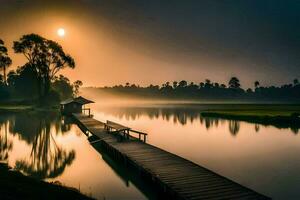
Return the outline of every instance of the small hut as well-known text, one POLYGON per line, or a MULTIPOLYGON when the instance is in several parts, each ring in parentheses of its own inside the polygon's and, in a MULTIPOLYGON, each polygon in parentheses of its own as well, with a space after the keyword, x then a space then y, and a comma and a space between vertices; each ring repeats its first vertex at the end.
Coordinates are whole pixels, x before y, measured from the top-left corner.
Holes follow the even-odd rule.
POLYGON ((90 108, 84 108, 84 105, 92 103, 94 103, 93 101, 86 99, 81 96, 78 96, 80 97, 68 99, 64 101, 61 102, 60 105, 61 112, 64 114, 69 115, 73 113, 83 113, 84 111, 88 111, 88 115, 90 116, 90 108))

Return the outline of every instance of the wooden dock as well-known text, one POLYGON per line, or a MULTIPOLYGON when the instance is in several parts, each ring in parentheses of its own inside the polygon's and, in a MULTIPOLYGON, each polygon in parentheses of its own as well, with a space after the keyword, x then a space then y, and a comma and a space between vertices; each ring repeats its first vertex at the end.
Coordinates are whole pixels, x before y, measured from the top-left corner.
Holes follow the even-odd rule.
POLYGON ((114 158, 117 158, 135 167, 137 173, 144 177, 148 177, 155 185, 172 199, 215 199, 213 200, 222 199, 257 199, 262 200, 270 198, 256 192, 209 170, 190 161, 166 151, 152 145, 148 144, 138 138, 133 137, 127 134, 130 128, 116 124, 111 123, 113 122, 104 123, 82 114, 72 114, 78 126, 87 134, 91 134, 98 137, 97 142, 101 142, 101 146, 107 150, 114 158), (118 131, 111 131, 115 124, 122 132, 122 134, 118 134, 118 131), (123 133, 126 133, 125 138, 123 133))

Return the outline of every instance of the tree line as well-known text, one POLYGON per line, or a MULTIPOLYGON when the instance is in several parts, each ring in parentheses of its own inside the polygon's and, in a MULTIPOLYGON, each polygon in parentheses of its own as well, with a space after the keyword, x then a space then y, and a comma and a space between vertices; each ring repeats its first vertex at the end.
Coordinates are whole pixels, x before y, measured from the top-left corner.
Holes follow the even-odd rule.
POLYGON ((72 84, 67 77, 58 74, 59 71, 65 68, 75 69, 75 62, 73 58, 63 50, 62 46, 56 42, 45 38, 36 34, 27 34, 22 36, 19 40, 13 42, 13 47, 14 53, 23 55, 26 61, 23 66, 18 66, 16 70, 12 70, 7 73, 7 69, 11 66, 12 60, 8 55, 8 50, 4 43, 4 41, 0 39, 0 68, 3 72, 0 76, 0 100, 5 101, 22 99, 35 101, 40 104, 56 103, 63 99, 69 98, 77 94, 80 86, 82 85, 82 81, 76 81, 72 84))
POLYGON ((227 85, 223 83, 213 82, 211 80, 207 79, 203 82, 197 84, 193 82, 188 82, 185 80, 180 81, 166 82, 160 86, 151 84, 148 86, 144 87, 134 84, 127 83, 124 85, 117 85, 110 87, 95 88, 98 90, 122 95, 139 97, 160 98, 183 99, 215 100, 230 100, 261 101, 285 101, 292 102, 300 100, 300 85, 298 79, 294 79, 292 83, 286 84, 279 86, 263 86, 257 80, 253 84, 254 88, 242 89, 239 78, 235 77, 231 77, 228 82, 227 85))

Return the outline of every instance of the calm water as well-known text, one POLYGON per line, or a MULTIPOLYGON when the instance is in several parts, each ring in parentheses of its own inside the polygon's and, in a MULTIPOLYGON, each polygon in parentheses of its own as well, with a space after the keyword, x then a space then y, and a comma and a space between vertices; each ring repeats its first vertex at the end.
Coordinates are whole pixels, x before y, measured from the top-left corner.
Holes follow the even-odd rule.
MULTIPOLYGON (((204 118, 200 116, 201 106, 151 106, 129 107, 101 107, 95 104, 92 108, 95 118, 102 121, 111 120, 148 133, 148 142, 169 151, 191 160, 275 199, 300 199, 300 158, 298 154, 300 147, 300 138, 297 130, 285 129, 280 129, 270 126, 266 127, 261 125, 243 122, 204 118)), ((0 159, 6 161, 11 166, 27 174, 50 181, 58 181, 65 185, 72 186, 83 192, 99 199, 145 199, 153 197, 151 189, 141 183, 111 160, 105 154, 101 154, 99 149, 90 145, 85 135, 74 125, 54 114, 11 114, 7 115, 0 115, 0 159)))

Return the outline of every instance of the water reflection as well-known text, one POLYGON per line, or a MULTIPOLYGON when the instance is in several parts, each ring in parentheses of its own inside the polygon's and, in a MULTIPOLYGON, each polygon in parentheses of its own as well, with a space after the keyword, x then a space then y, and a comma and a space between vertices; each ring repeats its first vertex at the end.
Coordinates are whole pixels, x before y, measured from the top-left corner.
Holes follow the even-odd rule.
POLYGON ((40 179, 53 178, 57 177, 62 174, 66 167, 67 166, 71 165, 75 157, 75 150, 66 151, 62 146, 59 146, 55 140, 55 136, 65 134, 67 128, 61 124, 60 117, 54 113, 35 113, 33 114, 23 113, 7 116, 2 116, 1 127, 5 131, 1 131, 0 140, 0 152, 1 160, 8 160, 9 152, 13 149, 12 142, 8 140, 7 133, 9 131, 13 135, 17 136, 28 144, 31 148, 30 156, 28 157, 16 160, 14 167, 19 170, 29 175, 40 179))
MULTIPOLYGON (((114 116, 120 119, 130 120, 134 121, 139 119, 140 117, 145 116, 149 117, 149 119, 157 119, 161 118, 166 121, 170 121, 175 124, 179 124, 184 126, 188 123, 199 123, 205 126, 207 130, 213 127, 218 127, 220 123, 223 125, 227 120, 228 124, 228 128, 232 136, 236 136, 239 132, 240 128, 240 121, 236 120, 229 120, 217 118, 209 117, 203 117, 201 114, 204 108, 190 107, 192 106, 184 107, 171 106, 169 107, 157 107, 105 107, 97 108, 98 110, 101 109, 101 112, 109 114, 114 116)), ((267 127, 272 125, 255 124, 254 128, 256 132, 259 132, 261 126, 267 127)), ((294 134, 298 133, 299 129, 294 127, 289 127, 294 134)), ((278 128, 286 128, 280 126, 280 124, 273 124, 278 128)))
POLYGON ((8 122, 4 121, 0 121, 0 130, 4 130, 5 131, 0 131, 0 161, 2 162, 6 162, 8 161, 9 153, 12 150, 13 146, 13 142, 9 139, 8 138, 8 122))
MULTIPOLYGON (((147 199, 143 193, 143 190, 139 191, 136 186, 143 186, 143 184, 136 184, 134 178, 126 175, 128 169, 120 168, 105 156, 99 156, 99 154, 90 144, 86 137, 77 126, 73 124, 71 118, 62 118, 56 113, 43 113, 29 112, 31 113, 0 114, 0 162, 5 162, 10 166, 28 175, 51 182, 58 182, 69 187, 73 187, 78 189, 82 192, 98 199, 147 199)), ((147 195, 152 196, 151 189, 147 195)), ((145 189, 145 193, 150 190, 145 189)))

